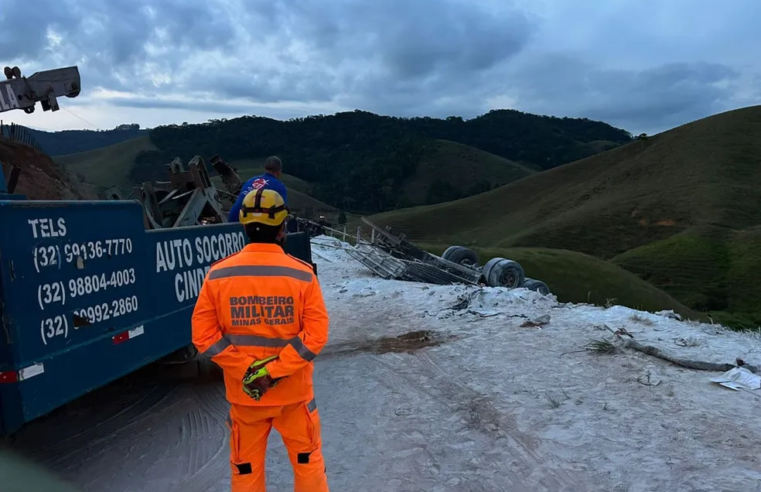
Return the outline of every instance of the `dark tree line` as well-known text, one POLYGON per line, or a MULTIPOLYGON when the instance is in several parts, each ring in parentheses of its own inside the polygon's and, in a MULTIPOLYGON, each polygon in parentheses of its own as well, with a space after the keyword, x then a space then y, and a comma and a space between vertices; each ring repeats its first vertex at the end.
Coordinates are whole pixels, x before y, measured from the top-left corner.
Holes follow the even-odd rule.
MULTIPOLYGON (((599 142, 603 141, 615 146, 632 140, 629 133, 604 123, 589 120, 540 116, 509 110, 497 110, 470 120, 452 117, 446 119, 385 117, 362 111, 347 112, 329 116, 313 116, 284 121, 252 116, 226 120, 212 120, 204 124, 160 126, 150 131, 150 138, 159 151, 144 152, 137 158, 132 175, 136 181, 164 178, 164 165, 177 155, 186 162, 195 155, 209 156, 219 154, 229 161, 277 155, 283 159, 288 173, 314 183, 314 197, 345 210, 374 212, 407 206, 400 188, 404 180, 415 174, 418 162, 433 150, 432 139, 445 139, 473 146, 506 158, 547 169, 596 154, 599 142)), ((453 190, 445 184, 434 182, 426 201, 432 203, 488 190, 489 183, 478 184, 471 190, 453 190)))

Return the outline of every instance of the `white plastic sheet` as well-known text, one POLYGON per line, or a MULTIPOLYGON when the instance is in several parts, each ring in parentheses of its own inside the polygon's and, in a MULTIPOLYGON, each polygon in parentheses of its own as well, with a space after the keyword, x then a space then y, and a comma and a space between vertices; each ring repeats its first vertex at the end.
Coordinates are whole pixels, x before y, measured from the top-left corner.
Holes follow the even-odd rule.
POLYGON ((710 378, 710 380, 723 386, 735 390, 739 390, 743 389, 748 390, 754 390, 761 389, 761 376, 755 374, 743 367, 738 367, 732 369, 717 377, 710 378))

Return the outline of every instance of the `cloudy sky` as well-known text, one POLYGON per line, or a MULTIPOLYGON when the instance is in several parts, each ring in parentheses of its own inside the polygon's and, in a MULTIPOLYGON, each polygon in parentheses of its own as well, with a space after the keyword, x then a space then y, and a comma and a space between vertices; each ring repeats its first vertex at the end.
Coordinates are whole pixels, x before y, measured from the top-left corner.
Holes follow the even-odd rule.
POLYGON ((121 123, 138 123, 145 127, 254 114, 282 119, 357 109, 398 116, 424 115, 473 117, 495 108, 511 108, 542 114, 600 119, 635 133, 654 133, 713 113, 761 103, 761 28, 761 0, 167 0, 0 0, 0 65, 18 65, 24 73, 76 64, 81 71, 83 92, 77 99, 61 99, 62 111, 27 114, 17 111, 0 115, 2 119, 42 129, 111 128, 121 123))

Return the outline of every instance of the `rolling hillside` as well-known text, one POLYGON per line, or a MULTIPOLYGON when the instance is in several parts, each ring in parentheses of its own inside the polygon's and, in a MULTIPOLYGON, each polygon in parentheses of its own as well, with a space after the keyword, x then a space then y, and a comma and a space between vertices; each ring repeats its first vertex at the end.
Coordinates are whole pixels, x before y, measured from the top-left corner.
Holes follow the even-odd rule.
POLYGON ((372 217, 376 223, 396 227, 413 240, 445 244, 455 242, 497 247, 531 246, 580 251, 623 266, 692 307, 706 311, 727 311, 752 315, 750 319, 761 321, 761 293, 751 279, 761 277, 761 262, 755 260, 759 235, 755 226, 761 225, 761 191, 756 184, 761 177, 761 107, 751 107, 709 117, 549 171, 542 172, 484 194, 449 203, 390 212, 372 217))
MULTIPOLYGON (((237 169, 238 174, 244 181, 263 172, 263 167, 265 158, 259 159, 250 159, 231 161, 227 161, 229 165, 237 169)), ((301 179, 286 173, 282 177, 283 183, 287 186, 289 191, 294 190, 302 194, 311 194, 311 185, 305 181, 301 179)))
POLYGON ((274 154, 282 158, 289 173, 312 184, 315 197, 336 207, 357 212, 376 212, 441 201, 482 192, 526 174, 526 169, 550 169, 631 141, 630 133, 599 121, 541 116, 510 110, 495 110, 467 121, 456 116, 443 119, 425 117, 409 118, 386 117, 362 111, 343 112, 328 116, 313 116, 283 121, 260 117, 245 117, 193 125, 170 125, 153 128, 150 133, 151 140, 159 150, 142 154, 137 158, 135 172, 139 179, 150 179, 160 164, 173 156, 190 157, 195 153, 206 155, 220 154, 230 161, 262 158, 274 154), (510 169, 494 177, 490 169, 498 156, 510 169), (437 162, 449 177, 437 181, 437 162), (478 169, 483 166, 484 170, 471 175, 468 169, 478 169), (470 156, 464 160, 456 157, 470 152, 470 156), (463 152, 468 147, 481 150, 463 152), (524 169, 515 171, 518 162, 524 169))
POLYGON ((29 130, 35 138, 51 156, 55 156, 85 152, 113 145, 126 140, 148 135, 149 129, 140 129, 138 125, 121 125, 113 130, 69 130, 53 132, 31 129, 29 130))
MULTIPOLYGON (((311 186, 306 182, 298 178, 287 174, 283 174, 281 179, 288 189, 288 194, 289 206, 292 211, 303 215, 310 209, 315 215, 324 214, 329 220, 336 221, 338 211, 333 207, 310 196, 311 190, 311 186)), ((264 159, 259 159, 255 160, 241 160, 227 163, 236 168, 239 175, 244 181, 263 172, 263 167, 264 159)), ((213 176, 212 180, 219 189, 225 189, 221 179, 217 176, 213 176)))
MULTIPOLYGON (((484 192, 528 175, 534 170, 550 169, 630 142, 632 137, 628 132, 602 122, 581 118, 561 118, 536 115, 513 110, 494 110, 469 120, 454 116, 444 119, 425 117, 404 118, 383 116, 358 110, 330 115, 311 116, 283 121, 254 116, 209 121, 202 124, 165 125, 146 131, 151 145, 141 139, 128 179, 121 170, 115 181, 121 186, 129 183, 163 179, 165 164, 178 155, 185 162, 197 154, 205 156, 219 154, 229 161, 254 161, 276 154, 284 160, 288 173, 311 184, 309 194, 334 207, 356 212, 373 213, 424 204, 439 203, 484 192)), ((121 125, 114 130, 96 131, 39 132, 38 138, 52 155, 67 155, 61 162, 88 161, 78 165, 95 174, 100 172, 105 155, 116 149, 118 162, 129 157, 129 136, 145 136, 146 132, 135 125, 121 125), (81 159, 72 154, 97 151, 81 159)))
MULTIPOLYGON (((400 199, 404 203, 411 205, 433 202, 441 202, 490 190, 495 186, 511 182, 537 172, 528 167, 466 145, 441 140, 432 142, 430 149, 416 165, 413 174, 404 182, 400 199)), ((148 137, 143 136, 107 147, 81 153, 55 157, 55 161, 65 166, 70 172, 84 176, 88 181, 102 188, 118 186, 126 192, 139 182, 135 163, 143 153, 157 150, 148 137)), ((337 208, 314 198, 319 191, 315 185, 289 174, 282 177, 287 187, 300 194, 300 198, 293 204, 296 209, 311 208, 329 211, 337 208)), ((229 164, 238 169, 241 178, 246 179, 262 172, 264 157, 255 159, 228 160, 229 164)), ((165 179, 166 170, 163 166, 153 165, 151 176, 155 179, 165 179)), ((290 170, 291 164, 285 160, 285 170, 290 170)))
MULTIPOLYGON (((303 180, 288 174, 282 174, 281 181, 285 184, 288 189, 288 194, 289 206, 292 211, 302 215, 306 214, 310 210, 317 216, 321 214, 326 216, 327 220, 335 223, 339 211, 333 207, 311 196, 312 188, 310 184, 303 180)), ((263 172, 264 157, 261 159, 251 159, 228 162, 228 164, 236 168, 239 175, 244 181, 263 172)), ((224 189, 221 179, 213 176, 212 180, 218 188, 224 189)))
MULTIPOLYGON (((668 294, 630 272, 609 262, 579 252, 539 248, 507 248, 503 249, 474 247, 480 258, 482 264, 495 257, 509 258, 520 263, 526 271, 526 275, 544 281, 561 302, 584 303, 599 305, 622 305, 634 309, 652 311, 670 309, 690 319, 700 319, 699 313, 687 307, 668 294)), ((447 245, 421 244, 425 249, 436 254, 442 254, 447 245)))
POLYGON ((103 189, 118 185, 123 191, 129 191, 136 183, 131 179, 130 174, 134 161, 139 152, 155 150, 156 148, 151 142, 149 136, 145 135, 139 137, 85 152, 57 156, 53 157, 54 162, 64 166, 70 173, 83 175, 87 181, 103 189))
MULTIPOLYGON (((496 186, 509 183, 535 173, 536 170, 478 149, 454 142, 442 140, 436 142, 432 152, 419 163, 415 174, 403 185, 404 199, 408 204, 422 204, 428 200, 447 201, 489 190, 496 186)), ((299 196, 294 203, 305 204, 298 209, 312 208, 330 212, 335 212, 336 208, 308 196, 313 193, 313 185, 299 178, 286 174, 282 179, 293 197, 299 196)), ((264 158, 232 161, 228 163, 237 169, 242 179, 246 179, 262 172, 264 158)))
MULTIPOLYGON (((52 158, 56 163, 62 165, 70 174, 84 177, 87 182, 92 184, 102 190, 116 185, 124 192, 128 194, 134 186, 138 184, 131 173, 135 159, 140 152, 156 150, 147 135, 105 147, 81 153, 59 156, 52 158)), ((316 212, 335 213, 335 208, 309 196, 310 192, 310 185, 304 181, 289 175, 284 175, 283 180, 291 191, 290 198, 291 206, 294 211, 300 211, 312 208, 316 212)), ((248 160, 231 162, 230 164, 237 168, 242 179, 246 179, 262 171, 263 160, 248 160)), ((217 177, 211 178, 219 188, 224 189, 221 180, 217 177)), ((165 173, 162 179, 166 179, 165 173)))
POLYGON ((420 161, 416 168, 416 172, 402 186, 404 200, 411 205, 435 204, 481 193, 536 173, 537 171, 521 164, 516 163, 496 155, 462 144, 445 140, 436 140, 431 152, 420 161))

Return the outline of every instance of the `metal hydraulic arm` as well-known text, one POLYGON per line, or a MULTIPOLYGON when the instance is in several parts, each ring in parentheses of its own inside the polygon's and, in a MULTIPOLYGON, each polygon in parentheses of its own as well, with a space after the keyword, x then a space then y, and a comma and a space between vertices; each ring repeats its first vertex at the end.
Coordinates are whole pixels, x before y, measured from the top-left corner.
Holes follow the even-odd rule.
POLYGON ((73 98, 79 95, 81 88, 81 80, 77 66, 61 68, 37 72, 29 77, 22 77, 19 67, 5 67, 4 73, 7 80, 0 80, 0 113, 17 109, 21 109, 28 114, 34 112, 36 103, 40 101, 43 111, 56 111, 60 109, 56 98, 63 96, 73 98))

